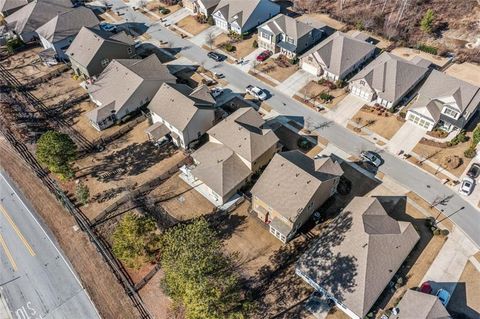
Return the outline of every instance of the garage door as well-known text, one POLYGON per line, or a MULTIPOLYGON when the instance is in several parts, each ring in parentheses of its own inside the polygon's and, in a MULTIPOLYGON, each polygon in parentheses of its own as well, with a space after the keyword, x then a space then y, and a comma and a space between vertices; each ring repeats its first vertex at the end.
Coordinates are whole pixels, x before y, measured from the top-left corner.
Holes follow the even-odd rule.
POLYGON ((313 65, 307 63, 303 63, 302 65, 302 69, 312 74, 313 75, 317 76, 317 68, 313 65))
POLYGON ((412 113, 410 112, 409 111, 407 118, 409 121, 426 129, 430 129, 430 126, 434 125, 433 124, 433 123, 412 113))
POLYGON ((352 89, 352 94, 360 97, 366 100, 369 100, 369 93, 358 88, 354 87, 352 89))

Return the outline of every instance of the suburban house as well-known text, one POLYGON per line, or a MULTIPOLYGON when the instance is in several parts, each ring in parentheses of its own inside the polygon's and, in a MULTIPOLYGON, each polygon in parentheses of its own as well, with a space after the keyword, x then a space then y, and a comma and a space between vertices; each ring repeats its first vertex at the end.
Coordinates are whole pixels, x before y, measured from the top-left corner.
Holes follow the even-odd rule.
POLYGON ((280 13, 280 6, 277 4, 269 0, 244 0, 240 1, 236 0, 220 0, 216 8, 213 13, 213 17, 216 25, 221 29, 228 32, 230 31, 242 34, 255 28, 262 23, 280 13))
POLYGON ((348 76, 360 69, 368 60, 374 56, 376 50, 375 46, 363 40, 363 37, 354 37, 338 31, 333 34, 303 54, 300 60, 300 66, 306 71, 318 77, 321 77, 331 81, 343 80, 348 76))
POLYGON ((458 79, 435 70, 433 70, 427 78, 419 91, 417 96, 412 106, 408 111, 406 115, 407 120, 412 122, 430 131, 437 127, 448 132, 458 129, 462 129, 476 113, 480 104, 480 88, 471 84, 458 79))
POLYGON ((407 94, 413 90, 428 73, 428 69, 403 59, 387 52, 384 52, 353 77, 350 81, 349 86, 351 94, 358 96, 364 99, 368 102, 374 101, 378 104, 388 108, 396 106, 407 94))
POLYGON ((59 59, 66 59, 67 57, 64 51, 68 48, 82 27, 93 27, 98 26, 99 21, 91 9, 84 7, 78 7, 59 14, 37 29, 36 31, 40 39, 42 45, 46 50, 50 49, 54 51, 56 55, 59 59))
POLYGON ((296 150, 276 154, 266 168, 252 189, 252 207, 259 218, 269 226, 270 232, 281 241, 285 243, 292 239, 296 232, 327 199, 335 193, 343 171, 339 163, 330 157, 313 159, 296 150))
POLYGON ((420 238, 413 225, 409 222, 397 221, 388 214, 386 209, 398 208, 398 204, 392 206, 393 199, 389 197, 355 197, 344 209, 323 231, 317 241, 298 261, 296 267, 296 273, 318 292, 335 303, 337 307, 352 319, 364 319, 374 304, 412 250, 420 238))
POLYGON ((157 140, 169 134, 174 144, 182 148, 188 148, 190 143, 197 140, 210 129, 214 125, 215 117, 215 110, 214 106, 215 102, 206 85, 202 85, 194 89, 184 84, 164 83, 163 84, 150 102, 148 107, 150 111, 153 124, 148 130, 148 134, 151 140, 157 140), (167 129, 162 128, 164 125, 167 129), (156 133, 162 133, 163 135, 156 133))
POLYGON ((401 300, 396 307, 398 314, 390 317, 390 319, 445 319, 452 318, 437 296, 413 290, 407 290, 401 300))
POLYGON ((29 3, 5 18, 5 20, 8 30, 20 37, 25 42, 29 42, 38 39, 38 36, 36 30, 58 15, 64 12, 70 11, 73 7, 71 1, 67 0, 36 0, 29 3))
POLYGON ((167 66, 163 65, 154 53, 145 59, 114 59, 110 63, 92 84, 87 84, 87 90, 91 100, 98 106, 86 114, 93 126, 98 130, 102 130, 112 125, 126 116, 130 113, 149 103, 163 83, 168 82, 175 82, 176 78, 169 71, 167 66))
POLYGON ((297 55, 302 53, 320 41, 324 33, 319 29, 314 28, 307 24, 290 17, 283 14, 279 14, 258 27, 258 43, 259 47, 276 53, 280 52, 290 58, 296 57, 297 55))
POLYGON ((31 1, 25 0, 0 0, 0 16, 1 14, 4 18, 5 17, 13 13, 29 3, 31 1))
POLYGON ((208 17, 209 16, 211 15, 220 1, 221 0, 183 0, 183 6, 195 14, 202 14, 208 17))
POLYGON ((134 39, 123 31, 115 34, 94 28, 83 27, 79 32, 70 46, 67 50, 66 53, 71 63, 71 66, 76 75, 88 78, 100 74, 107 66, 112 59, 127 59, 132 58, 135 54, 134 39))
POLYGON ((279 148, 278 139, 272 130, 263 128, 265 122, 259 114, 252 108, 240 108, 228 117, 221 121, 207 132, 210 140, 191 155, 195 164, 182 167, 180 177, 215 205, 220 206, 226 203, 244 186, 251 176, 261 168, 267 165, 279 148))

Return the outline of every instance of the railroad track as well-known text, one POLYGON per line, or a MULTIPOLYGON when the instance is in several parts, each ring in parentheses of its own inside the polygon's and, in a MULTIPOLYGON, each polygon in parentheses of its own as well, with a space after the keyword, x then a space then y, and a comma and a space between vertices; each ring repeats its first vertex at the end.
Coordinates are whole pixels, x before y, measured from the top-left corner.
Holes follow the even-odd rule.
POLYGON ((42 101, 25 89, 23 85, 3 66, 0 63, 0 76, 9 86, 17 91, 33 109, 45 115, 45 117, 52 125, 52 127, 69 135, 79 148, 81 152, 89 153, 97 150, 97 146, 91 142, 71 126, 68 122, 61 118, 56 110, 49 109, 42 101))

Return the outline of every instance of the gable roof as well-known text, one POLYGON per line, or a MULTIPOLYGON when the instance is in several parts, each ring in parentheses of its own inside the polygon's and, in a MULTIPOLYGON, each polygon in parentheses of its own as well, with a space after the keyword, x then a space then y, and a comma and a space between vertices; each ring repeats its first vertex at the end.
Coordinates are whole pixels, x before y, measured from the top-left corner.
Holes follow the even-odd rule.
POLYGON ((59 14, 66 12, 72 9, 72 3, 68 0, 38 0, 31 2, 12 14, 6 17, 5 20, 8 24, 12 26, 17 34, 20 34, 34 31, 52 19, 59 14))
POLYGON ((437 297, 434 295, 424 293, 412 290, 407 290, 407 291, 396 308, 399 310, 398 315, 393 315, 392 319, 445 319, 452 318, 448 312, 437 297))
POLYGON ((306 206, 318 190, 320 186, 323 182, 342 175, 343 171, 339 164, 329 157, 317 159, 312 159, 301 152, 297 151, 282 152, 275 155, 262 174, 250 192, 271 207, 292 223, 296 221, 298 215, 306 206))
POLYGON ((272 5, 277 5, 269 0, 220 0, 214 12, 220 11, 225 20, 230 23, 237 22, 240 27, 243 27, 248 20, 252 14, 257 8, 261 2, 268 2, 272 5))
POLYGON ((84 27, 93 27, 98 25, 99 21, 91 9, 84 7, 77 7, 65 12, 60 13, 36 30, 38 34, 51 43, 57 42, 72 36, 74 36, 84 27))
POLYGON ((238 155, 226 146, 216 143, 208 142, 203 146, 192 154, 192 156, 198 164, 192 168, 191 173, 220 196, 225 196, 233 190, 241 183, 250 176, 251 172, 250 170, 238 155))
POLYGON ((207 133, 211 136, 216 139, 239 155, 243 158, 252 163, 278 142, 278 138, 271 129, 263 129, 262 127, 265 122, 257 112, 252 108, 247 107, 239 109, 212 128, 207 133))
POLYGON ((75 61, 84 66, 88 66, 102 47, 107 46, 112 43, 121 44, 128 46, 134 45, 134 40, 123 31, 115 34, 98 29, 85 27, 82 27, 72 43, 71 44, 66 53, 75 59, 75 61))
POLYGON ((160 87, 163 82, 174 82, 176 78, 169 72, 167 66, 163 65, 155 54, 153 54, 144 59, 113 59, 93 84, 87 86, 87 90, 93 99, 100 102, 101 106, 92 111, 87 115, 94 121, 100 121, 102 112, 99 113, 99 108, 108 106, 118 112, 143 85, 154 83, 160 87))
POLYGON ((393 102, 396 101, 403 96, 417 83, 426 75, 428 69, 411 63, 387 52, 384 52, 352 78, 351 81, 363 79, 375 90, 380 98, 393 102))
POLYGON ((24 6, 30 2, 27 0, 0 0, 0 12, 5 12, 19 8, 24 6))
POLYGON ((326 227, 317 241, 300 259, 296 267, 297 273, 306 277, 352 311, 363 319, 420 238, 418 234, 411 223, 396 220, 389 216, 379 200, 373 197, 355 197, 347 206, 339 216, 326 227))
POLYGON ((205 8, 208 9, 215 7, 220 1, 221 0, 199 0, 197 1, 202 2, 205 8))
POLYGON ((279 14, 277 15, 261 25, 257 28, 268 27, 274 34, 285 33, 288 37, 296 39, 302 38, 302 37, 315 29, 311 26, 307 24, 290 17, 283 14, 279 14))
POLYGON ((205 107, 210 108, 214 112, 213 108, 211 108, 214 105, 215 101, 210 94, 206 85, 203 85, 194 90, 184 84, 164 83, 162 85, 149 104, 148 108, 154 113, 158 115, 171 125, 181 131, 185 130, 195 115, 201 107, 205 107))
POLYGON ((473 113, 480 103, 480 88, 464 81, 435 70, 433 69, 419 91, 417 99, 411 109, 418 109, 425 108, 425 106, 434 103, 440 107, 439 111, 440 113, 443 103, 439 102, 440 99, 449 98, 453 99, 462 112, 466 112, 473 113))
POLYGON ((353 37, 341 32, 337 31, 326 39, 305 53, 302 57, 312 55, 317 61, 321 61, 325 64, 327 71, 336 75, 340 75, 349 69, 360 60, 375 50, 375 46, 371 44, 353 37))

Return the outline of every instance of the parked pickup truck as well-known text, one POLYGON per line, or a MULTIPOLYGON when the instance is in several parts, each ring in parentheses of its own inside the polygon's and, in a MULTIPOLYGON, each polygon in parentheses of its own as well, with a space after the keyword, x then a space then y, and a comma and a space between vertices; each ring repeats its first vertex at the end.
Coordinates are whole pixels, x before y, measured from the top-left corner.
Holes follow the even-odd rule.
POLYGON ((267 99, 267 95, 265 91, 258 87, 250 85, 249 84, 246 88, 246 93, 250 94, 251 95, 257 99, 263 101, 267 99))

